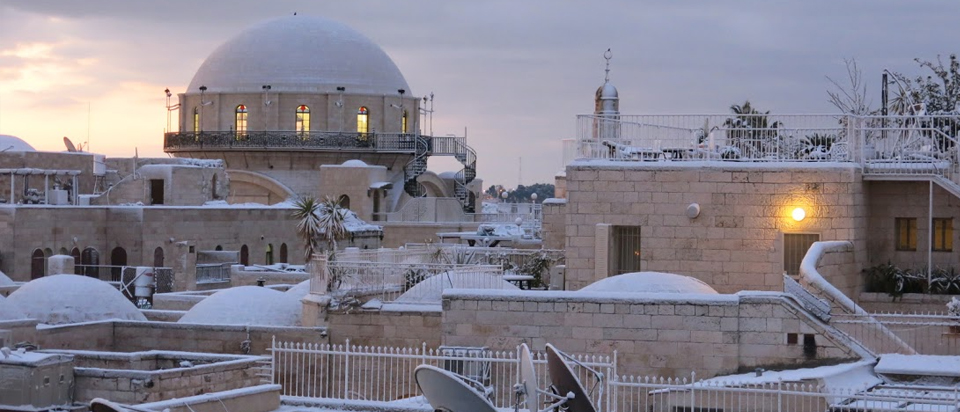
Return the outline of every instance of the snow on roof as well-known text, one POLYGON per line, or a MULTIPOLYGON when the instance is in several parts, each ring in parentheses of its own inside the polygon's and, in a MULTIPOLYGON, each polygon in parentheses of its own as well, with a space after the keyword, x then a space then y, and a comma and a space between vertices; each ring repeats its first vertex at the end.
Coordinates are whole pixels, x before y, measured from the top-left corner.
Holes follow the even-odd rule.
POLYGON ((418 283, 396 299, 394 303, 434 303, 439 304, 442 300, 443 289, 453 288, 464 289, 487 289, 510 290, 519 290, 519 288, 508 282, 484 273, 465 271, 445 272, 430 277, 418 283))
POLYGON ((674 274, 657 272, 635 272, 604 278, 579 290, 585 292, 616 292, 655 293, 684 293, 707 294, 717 294, 718 292, 708 285, 696 278, 674 274))
POLYGON ((920 355, 883 354, 874 370, 878 373, 885 374, 960 377, 960 356, 920 355))
POLYGON ((357 159, 346 160, 342 165, 343 166, 358 167, 365 167, 369 166, 368 164, 361 160, 357 159))
POLYGON ((378 225, 369 224, 359 218, 356 213, 348 209, 340 209, 340 212, 344 219, 344 227, 349 232, 379 231, 383 231, 383 227, 378 225))
POLYGON ((11 278, 10 278, 1 271, 0 272, 0 286, 9 286, 14 285, 14 283, 11 278))
POLYGON ((0 134, 0 152, 36 152, 35 148, 25 141, 15 136, 0 134))
POLYGON ((251 286, 243 286, 223 290, 216 293, 198 303, 181 317, 178 323, 206 324, 241 325, 294 326, 299 326, 302 308, 300 299, 293 295, 263 287, 251 286))
POLYGON ((570 162, 569 167, 590 169, 594 168, 599 169, 670 169, 685 170, 689 169, 756 170, 782 171, 796 169, 851 169, 860 168, 859 163, 849 162, 812 162, 740 161, 717 160, 697 161, 632 161, 601 159, 578 159, 570 162))
POLYGON ((69 274, 42 277, 26 283, 8 297, 7 302, 21 309, 28 317, 47 324, 59 324, 76 323, 114 319, 125 320, 146 321, 144 315, 116 289, 107 283, 93 278, 69 274))
POLYGON ((851 363, 781 371, 763 371, 759 377, 754 373, 719 376, 698 382, 696 386, 735 386, 782 382, 797 383, 803 381, 822 380, 826 388, 833 390, 845 389, 852 390, 859 390, 871 387, 883 383, 881 379, 871 372, 873 361, 866 360, 851 363))
POLYGON ((309 279, 299 283, 293 287, 283 292, 288 295, 296 297, 297 299, 301 299, 309 293, 310 289, 310 281, 309 279))
POLYGON ((26 319, 27 315, 20 310, 17 306, 11 303, 4 297, 0 296, 0 321, 4 321, 26 319))

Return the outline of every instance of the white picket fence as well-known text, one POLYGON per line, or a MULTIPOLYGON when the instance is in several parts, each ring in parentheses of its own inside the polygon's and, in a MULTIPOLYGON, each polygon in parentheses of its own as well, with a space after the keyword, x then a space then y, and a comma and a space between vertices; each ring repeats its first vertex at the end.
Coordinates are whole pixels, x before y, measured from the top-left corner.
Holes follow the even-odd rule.
MULTIPOLYGON (((515 402, 514 387, 519 381, 520 351, 493 351, 480 348, 463 348, 455 347, 428 348, 425 344, 418 348, 359 346, 348 343, 339 345, 293 342, 278 342, 274 339, 271 349, 272 357, 271 373, 272 383, 282 385, 282 396, 339 400, 362 400, 380 402, 413 402, 418 405, 427 406, 414 380, 414 371, 417 366, 426 364, 454 371, 476 380, 491 388, 494 405, 503 408, 512 408, 515 402)), ((606 393, 606 377, 616 375, 616 352, 612 355, 572 355, 581 365, 572 366, 594 402, 602 411, 610 410, 610 400, 606 393), (600 373, 601 381, 597 382, 593 373, 587 367, 600 373)), ((549 382, 545 353, 533 353, 533 359, 539 383, 542 388, 549 382)), ((545 399, 541 396, 537 403, 542 405, 545 399)))

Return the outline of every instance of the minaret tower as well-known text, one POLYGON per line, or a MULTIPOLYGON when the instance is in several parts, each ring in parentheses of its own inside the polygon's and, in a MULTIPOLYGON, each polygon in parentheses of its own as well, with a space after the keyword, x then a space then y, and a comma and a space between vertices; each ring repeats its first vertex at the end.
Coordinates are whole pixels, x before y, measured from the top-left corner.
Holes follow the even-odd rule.
POLYGON ((620 116, 618 91, 610 82, 609 71, 610 73, 610 64, 612 57, 612 52, 609 48, 603 55, 606 61, 605 75, 604 84, 597 89, 595 97, 595 114, 594 128, 595 136, 600 140, 615 140, 620 138, 620 131, 619 122, 620 116))

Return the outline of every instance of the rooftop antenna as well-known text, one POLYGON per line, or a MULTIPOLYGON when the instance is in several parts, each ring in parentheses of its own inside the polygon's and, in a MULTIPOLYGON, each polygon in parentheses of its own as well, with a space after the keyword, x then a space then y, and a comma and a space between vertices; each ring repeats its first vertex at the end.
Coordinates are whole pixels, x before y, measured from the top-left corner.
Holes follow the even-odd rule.
POLYGON ((606 61, 605 76, 605 82, 609 82, 610 62, 612 58, 612 52, 610 48, 608 48, 606 52, 605 51, 603 57, 604 57, 606 61))
POLYGON ((90 151, 89 147, 90 143, 89 144, 90 135, 91 113, 91 103, 92 102, 88 101, 88 115, 87 130, 86 141, 84 145, 84 147, 88 150, 86 151, 90 151))

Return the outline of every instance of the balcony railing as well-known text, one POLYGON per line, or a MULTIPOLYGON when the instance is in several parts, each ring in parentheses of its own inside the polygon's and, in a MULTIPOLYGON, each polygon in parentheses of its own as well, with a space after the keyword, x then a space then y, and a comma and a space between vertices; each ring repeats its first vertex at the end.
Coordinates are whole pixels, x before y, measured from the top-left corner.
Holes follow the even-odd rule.
POLYGON ((180 132, 166 133, 164 140, 164 151, 218 150, 275 149, 315 149, 332 150, 341 149, 372 151, 384 151, 410 153, 415 152, 415 134, 336 132, 253 131, 242 132, 232 131, 202 131, 200 132, 180 132))

